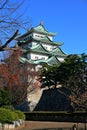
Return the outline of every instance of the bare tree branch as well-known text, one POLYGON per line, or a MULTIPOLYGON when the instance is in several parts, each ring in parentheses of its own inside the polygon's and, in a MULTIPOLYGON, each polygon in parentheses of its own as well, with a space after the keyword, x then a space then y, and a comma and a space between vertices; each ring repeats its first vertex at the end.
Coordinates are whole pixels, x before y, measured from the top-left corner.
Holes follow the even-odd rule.
POLYGON ((3 9, 6 4, 8 1, 9 0, 5 0, 5 2, 1 5, 0 9, 3 9))
POLYGON ((32 21, 24 19, 25 11, 26 11, 23 6, 24 6, 25 6, 24 3, 25 2, 27 1, 23 0, 19 1, 15 0, 14 1, 8 0, 0 0, 0 42, 1 44, 0 49, 0 53, 1 51, 10 50, 15 50, 14 47, 7 47, 9 43, 11 46, 14 46, 14 41, 13 41, 16 36, 17 36, 18 32, 18 30, 22 29, 27 31, 30 26, 30 22, 32 21), (23 7, 23 11, 22 8, 22 6, 23 7), (10 43, 11 41, 11 44, 10 43))
POLYGON ((3 45, 0 47, 0 51, 4 51, 6 48, 4 47, 8 47, 7 46, 18 34, 18 29, 13 36, 3 45))

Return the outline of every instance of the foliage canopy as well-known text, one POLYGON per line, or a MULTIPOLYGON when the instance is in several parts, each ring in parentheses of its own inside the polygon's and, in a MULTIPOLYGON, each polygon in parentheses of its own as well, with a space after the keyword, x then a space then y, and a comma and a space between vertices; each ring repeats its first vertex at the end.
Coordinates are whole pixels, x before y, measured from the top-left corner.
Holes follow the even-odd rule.
POLYGON ((71 101, 71 105, 75 108, 73 109, 86 109, 87 107, 87 56, 86 54, 76 55, 78 54, 75 54, 71 55, 67 56, 67 57, 64 62, 63 61, 60 65, 51 67, 47 66, 44 66, 42 70, 42 81, 47 83, 48 87, 52 86, 51 85, 51 84, 55 86, 55 87, 60 84, 61 84, 63 88, 64 87, 69 91, 69 95, 65 95, 69 97, 71 101))

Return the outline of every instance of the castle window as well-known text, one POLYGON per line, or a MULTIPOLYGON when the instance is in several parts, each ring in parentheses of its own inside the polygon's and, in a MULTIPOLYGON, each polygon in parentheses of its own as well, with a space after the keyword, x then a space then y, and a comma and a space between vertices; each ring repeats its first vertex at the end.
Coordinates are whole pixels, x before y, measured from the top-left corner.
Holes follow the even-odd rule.
POLYGON ((45 57, 42 57, 43 60, 45 60, 45 57))
POLYGON ((34 35, 37 37, 39 35, 34 35))
POLYGON ((40 38, 38 37, 43 38, 44 36, 39 35, 35 35, 35 37, 40 38))
POLYGON ((38 59, 37 55, 36 57, 35 55, 35 59, 38 59))

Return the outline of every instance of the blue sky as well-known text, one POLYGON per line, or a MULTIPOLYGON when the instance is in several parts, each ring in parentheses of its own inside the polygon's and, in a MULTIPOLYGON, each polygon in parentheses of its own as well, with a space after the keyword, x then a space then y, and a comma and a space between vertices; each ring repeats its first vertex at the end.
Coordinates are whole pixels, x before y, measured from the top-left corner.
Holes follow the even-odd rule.
POLYGON ((64 52, 68 54, 78 54, 87 53, 87 0, 26 0, 25 4, 26 8, 25 14, 26 13, 25 17, 26 17, 32 20, 32 22, 31 22, 33 27, 38 25, 41 22, 39 21, 43 21, 43 23, 47 30, 51 32, 57 32, 57 34, 54 38, 55 41, 64 42, 64 46, 63 44, 62 47, 61 47, 64 52))

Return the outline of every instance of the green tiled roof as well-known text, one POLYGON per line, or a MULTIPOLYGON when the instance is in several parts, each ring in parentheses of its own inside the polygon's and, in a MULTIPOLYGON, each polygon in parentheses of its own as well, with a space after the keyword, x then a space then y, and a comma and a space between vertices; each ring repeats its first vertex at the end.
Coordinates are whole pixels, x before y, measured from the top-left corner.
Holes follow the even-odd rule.
POLYGON ((51 54, 52 54, 56 56, 65 57, 68 55, 66 54, 58 47, 56 48, 52 51, 51 50, 51 54))
POLYGON ((59 57, 63 57, 64 58, 68 55, 66 54, 58 47, 54 49, 51 51, 46 50, 43 46, 42 44, 38 43, 38 44, 33 47, 32 47, 28 50, 25 51, 25 53, 30 53, 31 52, 41 54, 47 55, 51 55, 59 57))
POLYGON ((54 36, 56 35, 56 33, 48 32, 46 28, 41 24, 40 24, 34 28, 33 29, 34 31, 42 33, 47 34, 54 36))
POLYGON ((35 46, 30 48, 30 51, 33 52, 38 53, 49 54, 49 50, 48 52, 40 43, 35 46))
POLYGON ((36 64, 46 63, 44 62, 46 61, 42 59, 38 59, 36 60, 32 60, 31 63, 36 64))
POLYGON ((52 43, 52 41, 47 37, 49 36, 44 36, 44 37, 40 39, 40 41, 45 42, 52 43))
POLYGON ((51 41, 49 37, 48 36, 44 36, 44 37, 40 39, 36 38, 32 38, 32 40, 44 43, 51 43, 49 44, 60 46, 64 44, 60 42, 57 42, 51 41))
POLYGON ((19 57, 19 61, 22 63, 25 63, 27 59, 23 57, 19 57))
POLYGON ((58 64, 60 64, 60 61, 55 57, 57 56, 53 56, 51 57, 46 60, 41 59, 35 60, 34 59, 33 64, 47 64, 51 66, 58 64))
POLYGON ((31 64, 47 64, 51 66, 58 64, 60 64, 60 62, 57 58, 56 56, 53 56, 51 57, 46 60, 41 59, 33 60, 27 60, 26 58, 20 57, 20 62, 24 63, 27 62, 31 64))
POLYGON ((50 58, 46 60, 46 63, 49 65, 53 65, 60 64, 60 62, 57 58, 56 56, 54 56, 50 57, 50 58))

